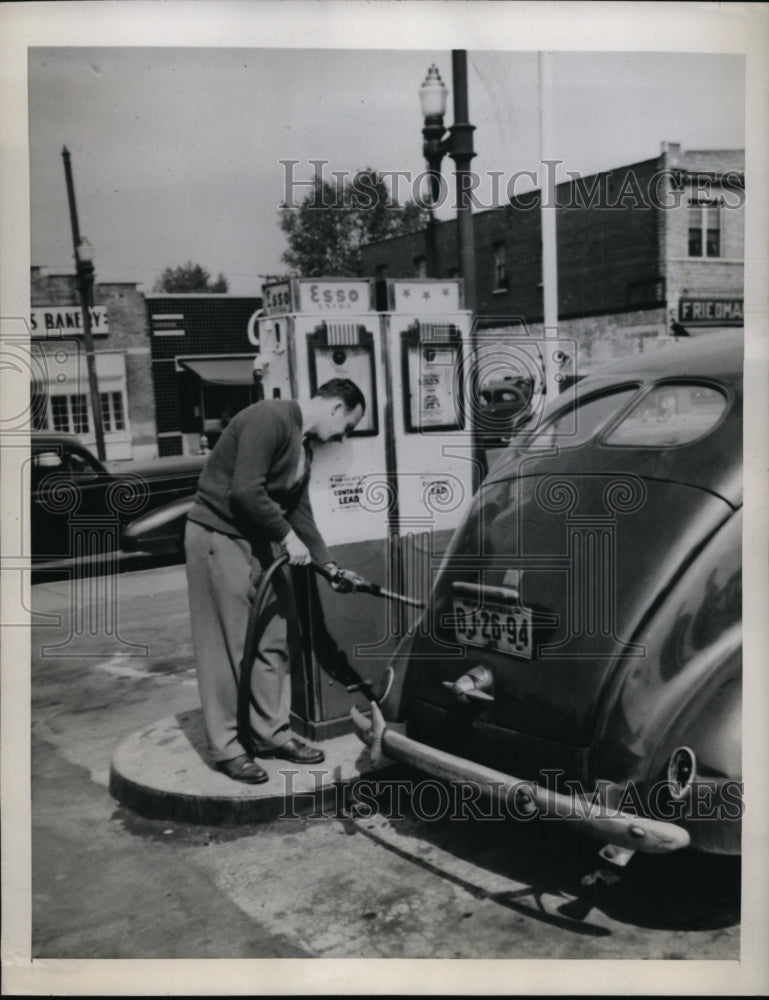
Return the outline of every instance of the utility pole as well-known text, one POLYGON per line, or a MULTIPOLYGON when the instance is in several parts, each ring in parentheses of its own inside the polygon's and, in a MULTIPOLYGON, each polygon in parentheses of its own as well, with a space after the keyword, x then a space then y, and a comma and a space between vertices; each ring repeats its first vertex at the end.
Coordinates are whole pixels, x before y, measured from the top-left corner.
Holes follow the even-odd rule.
POLYGON ((553 73, 552 68, 552 53, 541 51, 538 55, 540 114, 540 160, 543 167, 547 168, 547 186, 543 183, 540 190, 541 202, 540 216, 541 220, 543 303, 544 350, 544 366, 546 403, 550 403, 559 393, 558 340, 559 336, 558 293, 557 226, 556 184, 555 171, 558 162, 553 157, 554 145, 553 73))
POLYGON ((83 331, 91 408, 95 434, 97 454, 100 461, 105 461, 106 455, 103 424, 91 322, 91 310, 94 282, 94 268, 90 244, 80 234, 69 150, 64 146, 62 153, 64 165, 76 265, 77 281, 83 321, 83 331))

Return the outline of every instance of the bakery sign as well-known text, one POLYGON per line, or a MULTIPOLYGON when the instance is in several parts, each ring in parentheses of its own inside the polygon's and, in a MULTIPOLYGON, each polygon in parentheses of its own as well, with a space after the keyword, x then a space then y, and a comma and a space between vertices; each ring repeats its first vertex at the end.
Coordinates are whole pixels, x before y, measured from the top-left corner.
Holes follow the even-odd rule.
MULTIPOLYGON (((82 308, 73 306, 47 306, 32 308, 30 315, 30 325, 32 337, 51 337, 65 335, 82 335, 84 332, 82 308)), ((91 331, 95 335, 107 335, 109 332, 107 310, 105 307, 95 306, 90 309, 91 331)))
POLYGON ((709 298, 680 298, 679 303, 679 320, 682 324, 723 325, 743 326, 744 310, 743 299, 709 298))

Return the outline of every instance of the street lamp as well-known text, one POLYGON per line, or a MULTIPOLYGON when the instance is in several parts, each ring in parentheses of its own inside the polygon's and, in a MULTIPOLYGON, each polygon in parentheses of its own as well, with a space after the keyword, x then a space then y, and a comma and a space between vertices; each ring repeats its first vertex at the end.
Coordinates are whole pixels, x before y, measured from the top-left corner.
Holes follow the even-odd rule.
POLYGON ((430 68, 419 92, 421 108, 424 121, 422 132, 423 138, 423 154, 428 165, 430 185, 429 219, 427 224, 426 239, 427 274, 432 277, 436 277, 437 267, 437 252, 435 207, 439 200, 441 180, 441 162, 446 151, 443 139, 445 131, 443 120, 446 109, 447 90, 440 76, 437 66, 433 64, 430 68))
POLYGON ((62 153, 64 164, 76 265, 76 273, 83 323, 83 330, 90 398, 98 459, 103 462, 106 458, 106 454, 100 396, 99 392, 92 332, 90 311, 93 299, 94 275, 93 252, 90 242, 80 235, 69 151, 64 146, 62 153))
POLYGON ((473 189, 469 171, 470 162, 474 156, 472 133, 475 127, 468 122, 467 68, 465 50, 453 50, 452 55, 454 122, 447 134, 443 121, 446 109, 447 90, 435 65, 431 66, 420 88, 420 100, 423 119, 423 152, 429 169, 431 193, 430 217, 426 233, 428 274, 435 277, 437 269, 437 252, 434 208, 440 196, 442 159, 447 153, 455 162, 459 264, 459 271, 464 281, 466 307, 473 310, 475 306, 475 271, 472 208, 470 193, 473 189))

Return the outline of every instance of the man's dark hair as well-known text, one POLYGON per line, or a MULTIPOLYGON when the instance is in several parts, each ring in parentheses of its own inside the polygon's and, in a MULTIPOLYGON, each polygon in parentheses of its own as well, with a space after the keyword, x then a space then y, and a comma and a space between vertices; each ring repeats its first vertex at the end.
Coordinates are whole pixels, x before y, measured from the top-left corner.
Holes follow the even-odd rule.
POLYGON ((366 404, 365 399, 360 389, 352 380, 344 378, 334 378, 321 385, 314 395, 326 398, 338 398, 344 403, 346 411, 350 411, 359 406, 365 414, 366 404))

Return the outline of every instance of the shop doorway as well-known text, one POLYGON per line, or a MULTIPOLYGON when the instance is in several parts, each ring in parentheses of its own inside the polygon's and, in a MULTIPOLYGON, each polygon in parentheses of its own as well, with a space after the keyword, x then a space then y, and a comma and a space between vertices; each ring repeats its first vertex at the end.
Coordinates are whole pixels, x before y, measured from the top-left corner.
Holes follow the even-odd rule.
POLYGON ((200 381, 200 403, 202 418, 202 433, 206 436, 208 447, 212 448, 229 422, 235 414, 255 401, 253 388, 240 385, 231 385, 227 386, 200 381))
POLYGON ((228 423, 238 412, 257 400, 257 387, 253 381, 253 355, 225 356, 199 358, 176 358, 181 378, 180 389, 182 432, 188 437, 188 448, 192 451, 207 451, 215 445, 228 423))

